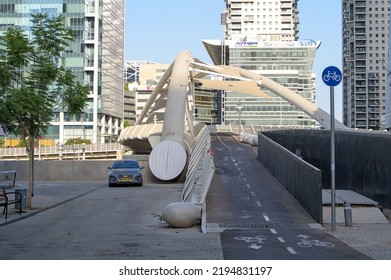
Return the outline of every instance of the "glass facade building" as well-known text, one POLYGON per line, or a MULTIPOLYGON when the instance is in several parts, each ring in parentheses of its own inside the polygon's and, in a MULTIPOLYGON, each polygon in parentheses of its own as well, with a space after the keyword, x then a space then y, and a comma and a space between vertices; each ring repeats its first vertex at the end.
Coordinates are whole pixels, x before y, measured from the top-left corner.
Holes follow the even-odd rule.
MULTIPOLYGON (((230 44, 229 53, 229 61, 230 65, 250 70, 267 77, 285 86, 313 103, 315 102, 315 90, 314 81, 312 75, 312 67, 316 52, 317 44, 312 42, 257 42, 256 47, 239 44, 234 43, 230 44)), ((225 124, 232 124, 239 123, 236 108, 239 101, 241 101, 242 111, 241 116, 242 124, 251 125, 299 126, 300 127, 315 127, 315 122, 313 119, 291 104, 280 97, 269 91, 262 89, 265 93, 273 97, 269 99, 249 97, 243 94, 226 92, 225 103, 225 124)))
POLYGON ((124 21, 124 0, 17 0, 3 0, 0 4, 0 40, 9 27, 18 27, 25 31, 30 38, 31 14, 46 13, 50 16, 56 16, 63 15, 65 19, 65 25, 76 31, 77 37, 64 52, 62 62, 64 66, 71 70, 80 82, 89 88, 88 104, 83 114, 77 119, 59 109, 54 109, 53 120, 45 137, 53 139, 58 143, 62 143, 71 138, 79 138, 88 139, 95 143, 103 143, 120 133, 123 117, 123 96, 124 89, 123 85, 124 21))
MULTIPOLYGON (((270 78, 300 95, 313 103, 315 102, 315 77, 312 73, 312 68, 317 48, 319 47, 320 42, 310 41, 297 41, 285 42, 281 41, 269 42, 248 42, 226 41, 225 45, 227 49, 229 65, 253 71, 266 77, 270 78)), ((241 104, 241 125, 248 125, 278 126, 291 127, 314 127, 316 123, 312 118, 282 98, 269 91, 262 88, 271 98, 259 98, 240 93, 232 92, 225 92, 223 99, 223 123, 227 125, 232 125, 239 124, 237 108, 239 103, 241 104)), ((210 54, 215 53, 218 59, 221 48, 220 41, 203 41, 210 54)))

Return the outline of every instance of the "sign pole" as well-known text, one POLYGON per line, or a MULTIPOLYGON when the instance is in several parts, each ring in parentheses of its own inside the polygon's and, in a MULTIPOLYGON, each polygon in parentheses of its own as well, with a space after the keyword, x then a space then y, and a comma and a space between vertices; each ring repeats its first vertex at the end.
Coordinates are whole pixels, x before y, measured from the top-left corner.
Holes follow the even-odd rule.
POLYGON ((335 125, 334 98, 334 87, 330 87, 330 110, 331 114, 330 127, 331 138, 330 141, 330 150, 331 172, 331 207, 331 213, 332 231, 334 231, 336 226, 336 216, 335 195, 335 125))
POLYGON ((338 85, 342 80, 342 73, 340 69, 334 66, 329 66, 323 70, 322 75, 322 79, 325 84, 330 87, 330 151, 331 173, 330 183, 331 187, 331 221, 332 231, 334 231, 336 226, 336 213, 335 196, 336 198, 335 191, 335 123, 334 100, 334 87, 338 85))

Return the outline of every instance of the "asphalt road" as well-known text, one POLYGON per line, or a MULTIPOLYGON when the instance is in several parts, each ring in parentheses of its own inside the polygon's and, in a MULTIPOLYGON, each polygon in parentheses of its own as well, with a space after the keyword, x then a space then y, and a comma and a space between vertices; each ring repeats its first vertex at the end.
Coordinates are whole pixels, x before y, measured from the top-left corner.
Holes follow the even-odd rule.
POLYGON ((212 137, 212 149, 215 160, 216 171, 210 187, 207 199, 207 217, 208 227, 214 230, 220 230, 224 259, 244 259, 253 260, 257 259, 272 260, 336 260, 369 259, 367 256, 353 249, 324 231, 321 227, 268 171, 257 159, 256 147, 234 141, 231 135, 217 134, 212 137))

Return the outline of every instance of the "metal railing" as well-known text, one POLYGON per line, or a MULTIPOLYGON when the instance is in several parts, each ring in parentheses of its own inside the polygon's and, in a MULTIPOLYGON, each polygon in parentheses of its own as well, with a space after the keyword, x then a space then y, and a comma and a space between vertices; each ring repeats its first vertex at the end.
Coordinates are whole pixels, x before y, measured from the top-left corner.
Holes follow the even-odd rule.
MULTIPOLYGON (((34 152, 35 158, 40 160, 51 159, 79 159, 92 158, 111 157, 115 156, 121 145, 118 143, 108 143, 104 144, 96 144, 86 145, 82 144, 74 145, 66 145, 46 146, 36 147, 34 152)), ((7 148, 0 148, 0 159, 28 159, 28 154, 25 147, 11 147, 7 148)))
POLYGON ((182 200, 185 202, 190 202, 200 206, 205 211, 205 206, 206 196, 215 171, 213 157, 210 152, 211 139, 210 138, 210 131, 206 125, 200 132, 197 137, 194 148, 192 149, 190 158, 182 195, 182 200))

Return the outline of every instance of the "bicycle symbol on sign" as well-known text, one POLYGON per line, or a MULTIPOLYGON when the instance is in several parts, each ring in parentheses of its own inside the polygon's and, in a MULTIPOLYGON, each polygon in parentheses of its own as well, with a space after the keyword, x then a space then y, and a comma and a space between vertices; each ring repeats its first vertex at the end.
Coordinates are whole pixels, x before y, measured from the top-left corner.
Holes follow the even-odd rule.
POLYGON ((323 76, 323 80, 327 82, 328 81, 331 79, 332 80, 338 82, 341 80, 341 76, 336 73, 336 71, 332 72, 330 71, 328 71, 326 75, 323 76))
POLYGON ((304 235, 300 235, 297 237, 301 238, 301 241, 297 243, 300 247, 308 248, 309 247, 315 246, 322 247, 326 247, 330 248, 335 247, 335 244, 330 243, 328 242, 324 242, 317 240, 309 240, 310 236, 304 235))

